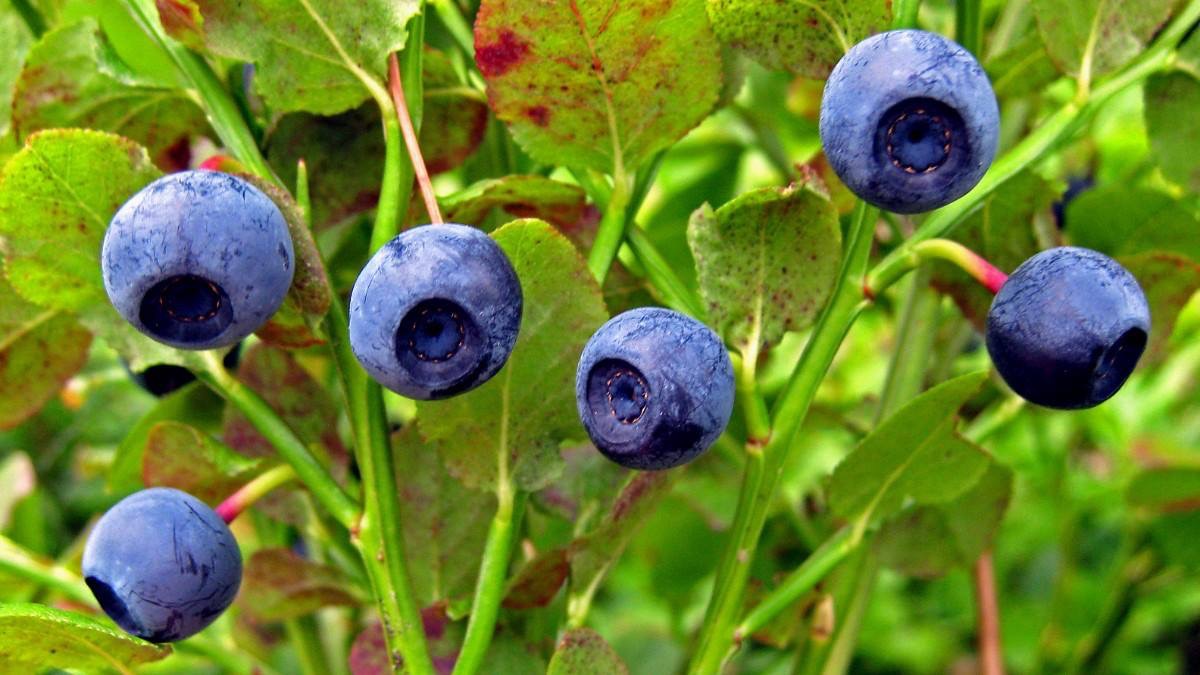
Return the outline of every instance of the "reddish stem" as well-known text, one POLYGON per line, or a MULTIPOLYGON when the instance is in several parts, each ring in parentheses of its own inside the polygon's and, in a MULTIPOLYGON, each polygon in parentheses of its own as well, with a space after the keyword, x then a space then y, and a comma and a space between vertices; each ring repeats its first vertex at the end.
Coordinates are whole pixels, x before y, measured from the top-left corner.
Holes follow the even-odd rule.
POLYGON ((393 52, 389 57, 389 87, 396 111, 397 116, 413 167, 414 171, 431 223, 439 224, 444 223, 437 201, 425 161, 421 152, 418 139, 407 104, 397 57, 393 52))
POLYGON ((978 558, 974 566, 973 575, 978 617, 978 646, 981 675, 1004 675, 1004 669, 1001 644, 998 603, 996 596, 993 562, 991 551, 986 551, 978 558))

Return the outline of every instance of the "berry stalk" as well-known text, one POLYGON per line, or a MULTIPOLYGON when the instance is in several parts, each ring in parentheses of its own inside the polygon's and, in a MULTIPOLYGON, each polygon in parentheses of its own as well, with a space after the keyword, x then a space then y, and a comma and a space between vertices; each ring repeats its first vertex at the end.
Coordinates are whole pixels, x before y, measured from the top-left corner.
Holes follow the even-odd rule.
POLYGON ((394 52, 388 57, 389 77, 389 89, 397 117, 414 171, 431 223, 440 224, 444 222, 440 211, 427 167, 420 148, 419 141, 407 103, 402 77, 397 57, 394 52))
POLYGON ((963 245, 948 239, 928 239, 911 246, 904 256, 896 258, 891 264, 879 266, 868 275, 864 285, 864 296, 873 300, 906 274, 928 261, 940 260, 952 263, 973 278, 993 294, 997 293, 1009 277, 981 256, 963 245))
POLYGON ((297 478, 295 470, 289 465, 283 464, 265 472, 249 482, 219 504, 214 510, 227 524, 236 519, 239 515, 259 501, 269 493, 297 478))

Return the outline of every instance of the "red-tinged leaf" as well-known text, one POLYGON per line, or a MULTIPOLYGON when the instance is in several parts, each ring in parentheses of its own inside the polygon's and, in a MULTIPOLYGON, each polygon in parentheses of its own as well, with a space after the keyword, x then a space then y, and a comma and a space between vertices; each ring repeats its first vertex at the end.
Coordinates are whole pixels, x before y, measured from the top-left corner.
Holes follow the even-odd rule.
POLYGON ((191 139, 208 133, 208 125, 202 110, 183 92, 143 81, 121 60, 95 20, 89 18, 54 30, 46 34, 31 48, 16 86, 12 115, 13 128, 20 140, 42 129, 77 127, 118 133, 145 146, 157 165, 165 171, 176 171, 189 168, 191 139))
POLYGON ((701 0, 578 0, 547 2, 540 0, 483 0, 475 24, 476 61, 487 83, 490 105, 500 119, 508 123, 515 138, 537 161, 611 172, 617 167, 633 168, 659 150, 671 145, 705 118, 716 102, 721 89, 722 69, 719 46, 713 34, 701 0))
POLYGON ((69 314, 36 306, 20 298, 0 274, 0 429, 12 429, 39 411, 86 362, 93 336, 69 314))
POLYGON ((169 421, 156 424, 150 429, 142 458, 142 481, 144 485, 171 487, 182 490, 211 505, 216 505, 254 477, 262 468, 263 461, 247 458, 198 429, 181 423, 169 421))
MULTIPOLYGON (((286 351, 263 345, 255 345, 243 355, 236 374, 238 379, 265 399, 298 436, 311 447, 315 446, 325 451, 338 467, 344 468, 348 459, 348 454, 337 433, 338 408, 327 389, 322 386, 286 351)), ((238 451, 250 457, 274 457, 274 447, 238 412, 228 409, 222 435, 226 443, 238 451)))
POLYGON ((539 555, 524 565, 510 581, 503 602, 503 606, 510 609, 522 610, 546 606, 552 601, 567 578, 570 568, 567 549, 555 549, 539 555))
POLYGON ((578 628, 568 631, 560 640, 547 670, 547 675, 628 675, 629 669, 610 645, 594 630, 587 628, 578 628))
POLYGON ((246 563, 238 603, 242 610, 261 621, 278 621, 305 616, 325 606, 356 606, 365 600, 345 579, 338 569, 307 560, 289 549, 261 549, 253 554, 246 563))

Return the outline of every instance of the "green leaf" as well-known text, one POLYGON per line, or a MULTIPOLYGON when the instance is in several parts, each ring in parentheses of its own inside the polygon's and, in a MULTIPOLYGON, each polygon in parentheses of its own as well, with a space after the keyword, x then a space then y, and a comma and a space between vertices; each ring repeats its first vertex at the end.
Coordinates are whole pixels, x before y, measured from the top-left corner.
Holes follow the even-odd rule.
POLYGON ((11 107, 15 85, 28 50, 33 41, 33 37, 20 16, 10 3, 0 4, 0 44, 6 45, 0 52, 0 137, 5 135, 9 132, 11 117, 11 107))
POLYGON ((1178 0, 1076 0, 1069 2, 1058 0, 1032 0, 1032 6, 1047 49, 1055 63, 1063 73, 1075 76, 1088 69, 1091 79, 1113 71, 1141 52, 1155 34, 1167 21, 1178 0))
POLYGON ((109 305, 102 281, 99 260, 102 239, 112 215, 133 194, 160 175, 140 146, 116 135, 82 130, 54 130, 32 135, 25 148, 9 161, 0 182, 0 236, 7 238, 7 273, 10 283, 23 297, 47 308, 80 312, 96 305, 109 305))
POLYGON ((261 469, 262 462, 245 457, 200 430, 179 422, 166 421, 153 425, 146 437, 146 444, 142 460, 142 481, 144 485, 172 487, 189 493, 207 504, 216 505, 254 477, 261 469))
POLYGON ((521 282, 524 304, 520 335, 507 364, 492 380, 475 390, 449 400, 417 403, 419 429, 425 437, 438 442, 449 471, 470 487, 495 490, 499 480, 508 479, 520 488, 531 491, 547 485, 563 468, 558 446, 566 439, 583 437, 574 398, 575 370, 585 342, 608 317, 599 290, 583 259, 568 240, 543 221, 520 219, 491 234, 512 263, 521 282), (507 476, 500 476, 498 454, 504 453, 507 476))
POLYGON ((547 675, 608 675, 629 674, 629 669, 616 652, 597 632, 589 628, 577 628, 568 631, 559 641, 547 671, 547 675))
POLYGON ((985 371, 959 377, 934 387, 903 407, 877 427, 834 471, 829 490, 830 505, 835 513, 848 519, 866 518, 873 521, 894 514, 909 497, 919 504, 935 504, 952 500, 976 482, 988 467, 988 456, 978 448, 955 435, 956 411, 977 392, 988 375, 985 371))
POLYGON ((1153 520, 1150 527, 1152 537, 1168 562, 1182 566, 1188 571, 1193 573, 1200 569, 1200 547, 1195 546, 1200 537, 1200 509, 1166 513, 1153 520))
POLYGON ((1195 75, 1181 71, 1152 75, 1147 81, 1144 89, 1145 103, 1145 117, 1152 153, 1167 178, 1192 192, 1200 192, 1200 131, 1194 123, 1194 112, 1200 105, 1200 82, 1195 75))
POLYGON ((495 512, 495 498, 489 493, 468 489, 448 474, 444 467, 436 445, 422 442, 414 427, 410 426, 393 436, 392 442, 400 504, 400 517, 413 588, 420 606, 429 606, 439 601, 469 598, 474 586, 488 531, 488 521, 479 514, 495 512))
POLYGON ((1168 193, 1149 187, 1112 184, 1086 191, 1071 202, 1066 211, 1066 230, 1073 244, 1097 250, 1112 256, 1121 256, 1156 251, 1170 251, 1182 254, 1196 260, 1200 260, 1200 221, 1194 212, 1168 193))
POLYGON ((92 337, 71 315, 56 310, 37 307, 18 296, 4 278, 0 275, 0 429, 14 428, 39 411, 86 362, 92 337))
POLYGON ((368 104, 334 116, 325 117, 304 113, 292 113, 282 116, 268 132, 264 151, 269 162, 286 185, 296 185, 297 162, 303 158, 307 166, 313 211, 313 228, 319 232, 374 208, 379 196, 379 182, 383 172, 384 143, 379 112, 375 106, 368 104))
POLYGON ((159 166, 167 170, 188 168, 178 157, 182 147, 185 159, 191 137, 205 134, 208 127, 204 114, 196 104, 181 91, 155 86, 139 79, 112 49, 95 20, 88 18, 80 22, 46 33, 30 50, 16 88, 12 117, 13 126, 19 137, 50 128, 81 127, 117 133, 143 144, 159 166))
POLYGON ((550 222, 570 237, 572 228, 577 228, 585 213, 586 195, 580 187, 537 175, 509 175, 476 183, 442 200, 448 221, 472 225, 488 230, 516 218, 536 218, 550 222))
POLYGON ((363 0, 349 3, 335 0, 157 0, 160 16, 171 14, 171 20, 163 23, 169 32, 192 44, 202 42, 212 53, 255 64, 254 88, 269 107, 278 112, 306 111, 321 114, 335 114, 356 107, 370 96, 362 78, 376 81, 382 95, 388 54, 401 50, 407 38, 406 24, 420 9, 420 0, 363 0))
POLYGON ((689 243, 696 262, 701 293, 708 306, 708 317, 725 340, 744 351, 779 342, 785 332, 801 330, 812 324, 833 289, 841 259, 841 238, 837 215, 829 199, 807 186, 793 186, 782 189, 763 189, 743 195, 714 212, 707 204, 694 213, 688 228, 689 243))
POLYGON ((132 667, 161 660, 173 653, 169 646, 152 644, 130 636, 111 625, 78 613, 54 609, 43 605, 18 603, 0 605, 0 671, 15 673, 33 673, 52 668, 70 669, 75 671, 100 672, 111 670, 127 671, 132 667))
POLYGON ((912 508, 885 524, 876 539, 881 559, 888 566, 909 575, 925 578, 941 576, 956 567, 968 567, 990 546, 1007 509, 1012 493, 1012 471, 993 461, 989 461, 988 467, 976 483, 956 498, 947 503, 912 508))
POLYGON ((1126 500, 1130 505, 1158 510, 1172 511, 1200 509, 1200 468, 1194 467, 1177 466, 1149 469, 1140 473, 1131 480, 1125 492, 1126 500))
POLYGON ((1035 94, 1060 77, 1060 74, 1049 56, 1041 36, 1035 28, 1017 40, 1001 53, 991 56, 985 66, 997 98, 1004 99, 1035 94))
POLYGON ((708 13, 717 35, 722 41, 743 51, 771 70, 786 70, 809 78, 824 79, 844 53, 859 41, 889 28, 892 20, 892 0, 844 0, 764 2, 760 0, 707 0, 708 13))
POLYGON ((666 472, 644 472, 632 474, 632 478, 617 497, 601 522, 591 531, 572 542, 569 552, 571 572, 571 594, 576 595, 594 589, 613 563, 618 559, 633 535, 670 491, 673 484, 673 474, 666 472))
POLYGON ((545 2, 541 0, 483 0, 475 27, 476 60, 487 83, 490 105, 500 119, 508 123, 515 139, 539 162, 613 172, 619 167, 629 172, 654 153, 674 143, 707 116, 720 94, 722 70, 719 48, 700 0, 574 0, 570 2, 545 2))
POLYGON ((77 313, 81 323, 111 346, 137 370, 155 362, 198 366, 196 355, 165 347, 138 332, 119 317, 109 302, 103 286, 99 261, 103 235, 113 214, 130 196, 160 175, 143 148, 123 137, 89 130, 50 130, 36 133, 28 139, 24 148, 6 164, 0 182, 0 236, 6 240, 5 269, 10 284, 21 297, 45 308, 77 313))
POLYGON ((271 622, 303 617, 325 607, 336 606, 355 606, 363 601, 338 569, 307 560, 289 549, 271 548, 256 551, 246 563, 237 603, 241 609, 259 621, 271 622))
MULTIPOLYGON (((339 470, 346 466, 348 454, 339 436, 337 428, 339 410, 328 389, 322 386, 286 351, 259 344, 252 347, 243 354, 236 373, 236 378, 264 399, 301 440, 326 458, 335 460, 339 470)), ((227 410, 222 432, 223 440, 235 450, 249 457, 276 457, 276 449, 239 413, 231 407, 227 410)))
POLYGON ((108 488, 115 494, 125 494, 144 487, 141 481, 143 457, 150 432, 159 422, 173 420, 184 422, 195 428, 209 432, 219 430, 225 402, 201 383, 193 382, 164 397, 135 424, 118 446, 107 479, 108 488))

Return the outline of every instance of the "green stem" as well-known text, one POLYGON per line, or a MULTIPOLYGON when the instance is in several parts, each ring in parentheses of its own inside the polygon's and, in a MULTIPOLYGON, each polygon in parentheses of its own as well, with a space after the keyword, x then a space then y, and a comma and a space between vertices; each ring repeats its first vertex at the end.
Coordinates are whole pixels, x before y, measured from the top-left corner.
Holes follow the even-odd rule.
POLYGON ((27 0, 10 0, 14 9, 19 15, 34 38, 39 38, 46 32, 46 25, 43 15, 27 0))
MULTIPOLYGON (((922 268, 911 278, 909 290, 901 309, 895 344, 874 422, 875 427, 922 391, 936 334, 940 297, 929 288, 930 270, 922 268)), ((840 673, 845 671, 857 640, 861 620, 873 589, 879 563, 870 547, 857 553, 855 564, 849 565, 839 578, 837 606, 850 608, 839 622, 831 639, 807 654, 808 664, 823 673, 840 673)), ((857 539, 863 536, 873 516, 869 511, 851 526, 857 539)))
POLYGON ((894 5, 894 17, 892 28, 894 29, 917 28, 918 18, 921 0, 895 0, 894 5))
POLYGON ((0 571, 7 575, 29 580, 43 587, 51 589, 72 600, 88 606, 96 606, 96 601, 80 578, 64 567, 34 555, 6 537, 0 536, 0 571))
POLYGON ((668 306, 703 321, 706 316, 706 310, 700 299, 679 277, 666 259, 641 227, 634 223, 626 231, 626 240, 637 259, 645 270, 646 276, 662 301, 668 306))
POLYGON ((303 675, 323 675, 328 672, 329 666, 320 639, 316 624, 312 616, 293 619, 283 622, 288 642, 295 649, 300 665, 300 670, 303 675))
POLYGON ((746 472, 732 531, 700 634, 699 648, 689 668, 692 673, 718 673, 733 640, 733 625, 739 615, 749 572, 749 559, 756 547, 784 467, 797 447, 796 436, 817 390, 847 333, 863 307, 861 280, 865 274, 872 243, 876 210, 860 202, 852 219, 841 269, 832 297, 820 316, 786 389, 777 402, 770 418, 776 423, 759 461, 754 453, 748 454, 746 472))
POLYGON ((595 241, 588 258, 588 267, 598 282, 602 286, 620 247, 625 238, 628 215, 627 209, 630 204, 634 187, 628 175, 619 171, 613 178, 613 186, 604 215, 599 225, 595 241))
POLYGON ((238 490, 216 507, 215 512, 227 523, 231 522, 246 509, 252 506, 272 491, 297 478, 296 472, 290 465, 284 464, 264 472, 238 490))
POLYGON ((928 261, 941 260, 953 264, 977 281, 992 293, 997 293, 1008 278, 1006 274, 991 264, 984 258, 960 243, 947 239, 934 238, 926 240, 910 246, 904 256, 885 269, 874 270, 867 277, 864 288, 869 297, 876 297, 909 272, 928 261))
POLYGON ((213 128, 221 141, 250 171, 285 188, 264 158, 237 105, 206 61, 167 35, 159 22, 156 10, 146 5, 146 0, 123 0, 126 7, 140 26, 169 56, 182 76, 195 90, 213 128))
POLYGON ((842 561, 859 546, 862 540, 853 536, 855 528, 844 526, 828 539, 795 570, 790 574, 744 618, 735 631, 735 641, 739 643, 746 637, 763 628, 776 616, 792 605, 812 589, 842 561))
POLYGON ((983 23, 982 4, 981 0, 955 0, 956 16, 956 41, 967 50, 978 58, 982 58, 983 23))
POLYGON ((434 672, 424 637, 424 630, 419 608, 413 594, 404 551, 403 534, 399 519, 398 491, 387 429, 381 389, 364 371, 350 349, 348 324, 340 299, 335 298, 325 322, 330 344, 342 383, 355 441, 355 452, 364 490, 364 513, 351 532, 366 568, 384 628, 385 641, 395 663, 401 657, 407 672, 424 675, 434 672))
POLYGON ((453 675, 471 675, 479 671, 490 646, 503 596, 509 564, 516 541, 516 523, 524 508, 525 493, 515 490, 505 478, 497 495, 498 505, 488 533, 466 634, 453 671, 453 675))
POLYGON ((1037 128, 1007 153, 995 161, 989 171, 973 190, 955 202, 932 213, 907 242, 889 255, 877 266, 873 275, 889 277, 891 267, 905 265, 904 259, 914 245, 929 239, 947 236, 982 204, 998 187, 1039 161, 1070 136, 1097 111, 1117 94, 1142 81, 1168 64, 1175 47, 1193 24, 1200 19, 1200 0, 1191 0, 1160 35, 1154 44, 1121 70, 1093 88, 1084 103, 1070 102, 1041 122, 1037 128))
POLYGON ((473 29, 462 13, 455 0, 429 0, 429 4, 432 4, 439 18, 452 38, 463 53, 474 59, 474 38, 473 29))
POLYGON ((358 518, 359 507, 342 489, 306 445, 260 396, 230 375, 213 352, 203 352, 206 369, 196 372, 197 377, 241 412, 294 470, 301 481, 312 493, 318 502, 343 526, 351 527, 358 518))

